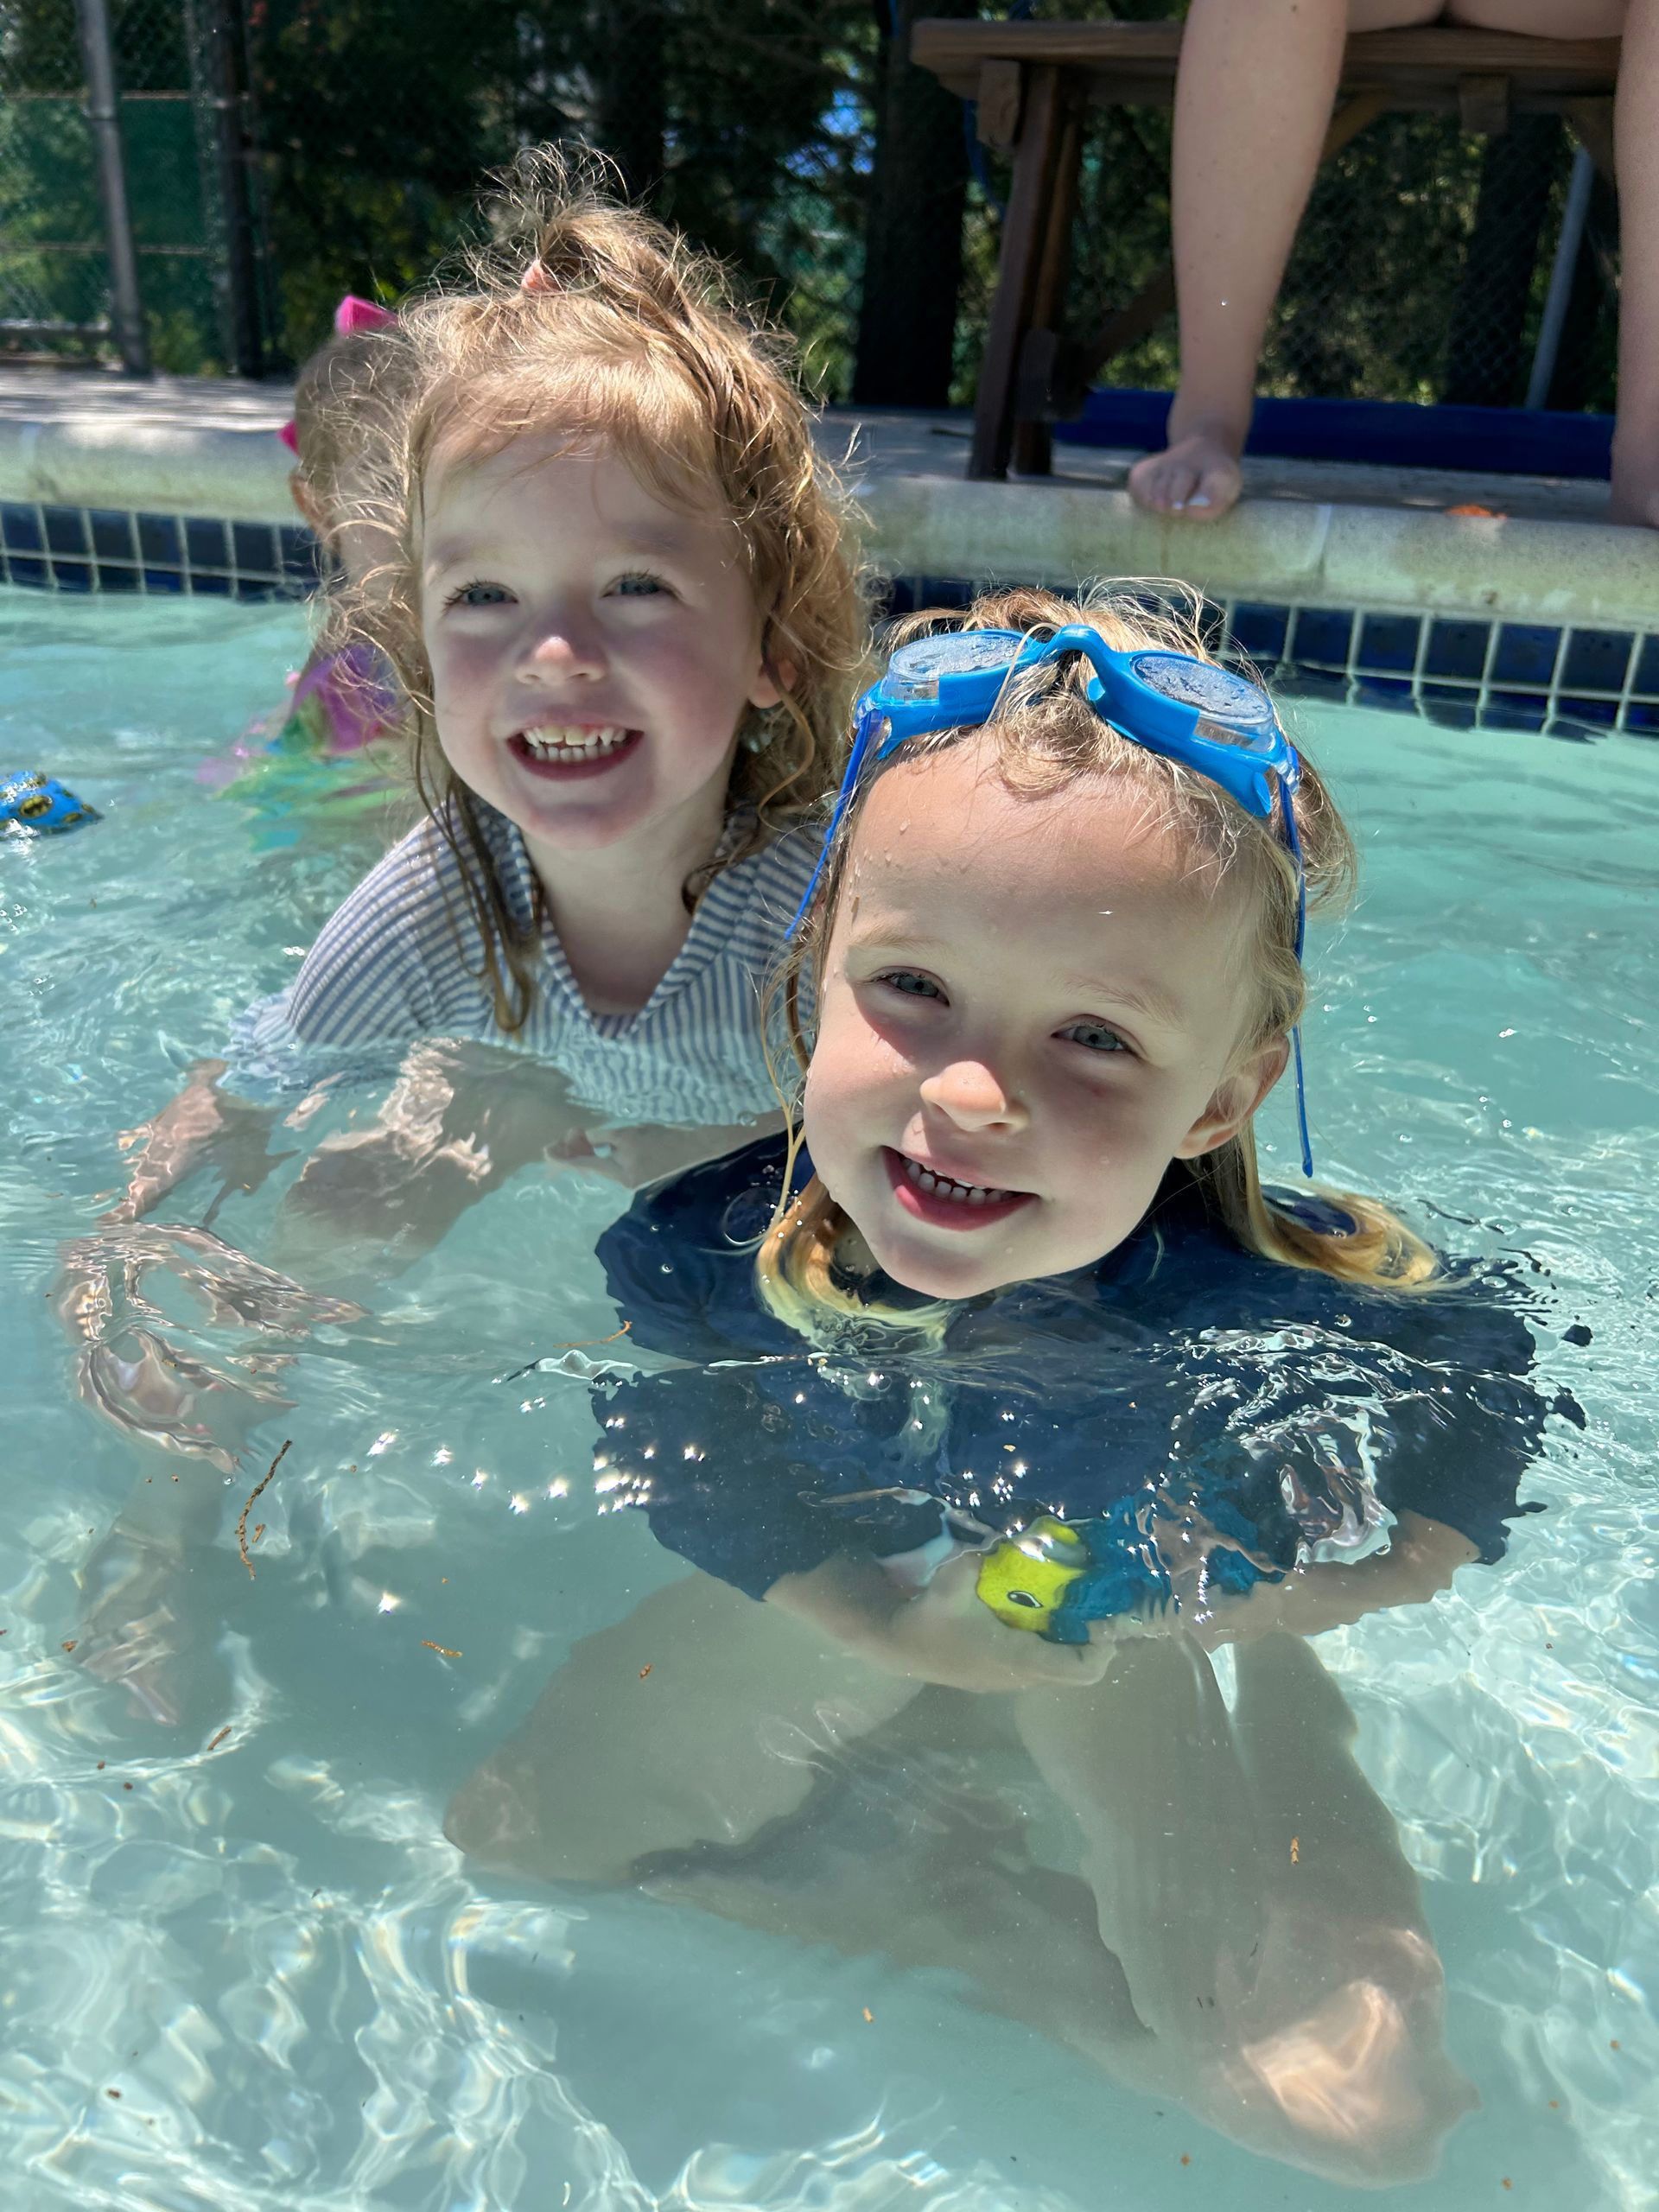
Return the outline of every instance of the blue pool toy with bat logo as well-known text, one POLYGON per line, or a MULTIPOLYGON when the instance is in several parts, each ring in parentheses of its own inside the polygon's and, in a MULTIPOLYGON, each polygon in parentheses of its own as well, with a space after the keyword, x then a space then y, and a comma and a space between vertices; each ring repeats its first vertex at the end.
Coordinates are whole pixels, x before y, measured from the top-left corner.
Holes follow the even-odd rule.
POLYGON ((99 820, 98 811, 67 790, 58 780, 36 772, 18 772, 0 777, 0 835, 31 835, 64 832, 99 820))

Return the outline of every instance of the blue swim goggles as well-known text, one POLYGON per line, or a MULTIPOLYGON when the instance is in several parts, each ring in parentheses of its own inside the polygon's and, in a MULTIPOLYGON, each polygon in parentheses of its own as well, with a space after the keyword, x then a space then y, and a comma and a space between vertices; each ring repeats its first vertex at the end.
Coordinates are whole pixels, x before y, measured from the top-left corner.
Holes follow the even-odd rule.
MULTIPOLYGON (((1074 623, 1045 638, 1001 629, 957 630, 920 639, 897 648, 880 681, 859 700, 850 756, 813 874, 787 934, 794 936, 813 901, 825 863, 862 776, 917 736, 981 726, 994 716, 1010 678, 1077 654, 1094 671, 1084 695, 1121 735, 1218 784, 1250 817, 1267 823, 1278 817, 1296 872, 1298 899, 1294 953, 1302 959, 1306 904, 1305 867, 1292 800, 1301 775, 1299 756, 1281 726, 1270 700, 1260 688, 1229 670, 1161 648, 1116 652, 1089 626, 1074 623)), ((1313 1176, 1300 1029, 1291 1031, 1303 1172, 1313 1176)))

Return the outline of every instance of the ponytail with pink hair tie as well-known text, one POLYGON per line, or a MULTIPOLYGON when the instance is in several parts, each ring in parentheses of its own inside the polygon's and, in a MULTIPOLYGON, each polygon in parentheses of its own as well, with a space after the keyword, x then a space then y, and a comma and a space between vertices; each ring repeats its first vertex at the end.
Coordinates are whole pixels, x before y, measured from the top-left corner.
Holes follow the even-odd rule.
MULTIPOLYGON (((396 327, 398 319, 396 312, 368 299, 347 293, 337 304, 333 321, 334 334, 341 338, 367 332, 384 332, 396 327)), ((297 423, 291 418, 279 428, 277 434, 283 443, 297 457, 299 451, 297 423)))

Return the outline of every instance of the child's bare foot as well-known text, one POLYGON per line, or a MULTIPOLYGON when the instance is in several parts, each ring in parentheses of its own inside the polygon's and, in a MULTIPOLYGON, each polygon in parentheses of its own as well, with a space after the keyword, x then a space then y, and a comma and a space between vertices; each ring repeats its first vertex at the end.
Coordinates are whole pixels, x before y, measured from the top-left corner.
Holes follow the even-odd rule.
POLYGON ((1640 465, 1622 465, 1616 454, 1613 467, 1607 520, 1612 523, 1659 529, 1659 452, 1640 465))
POLYGON ((1228 512, 1238 502, 1243 488, 1239 442, 1228 432, 1216 426, 1198 425, 1173 440, 1165 451, 1146 455, 1131 468, 1128 480, 1132 498, 1144 509, 1198 521, 1215 521, 1228 512))

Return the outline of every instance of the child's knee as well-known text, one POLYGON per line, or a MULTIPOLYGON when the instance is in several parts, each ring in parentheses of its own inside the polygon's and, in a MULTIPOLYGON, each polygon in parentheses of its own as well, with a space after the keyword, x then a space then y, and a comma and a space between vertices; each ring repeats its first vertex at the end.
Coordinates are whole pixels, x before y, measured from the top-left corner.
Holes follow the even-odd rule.
POLYGON ((453 1795, 444 1813, 443 1833, 449 1842, 483 1868, 550 1881, 612 1882, 625 1879, 630 1869, 612 1844, 604 1816, 588 1806, 586 1818, 571 1817, 573 1808, 555 1792, 550 1802, 535 1787, 535 1776, 530 1763, 507 1751, 489 1758, 453 1795))

